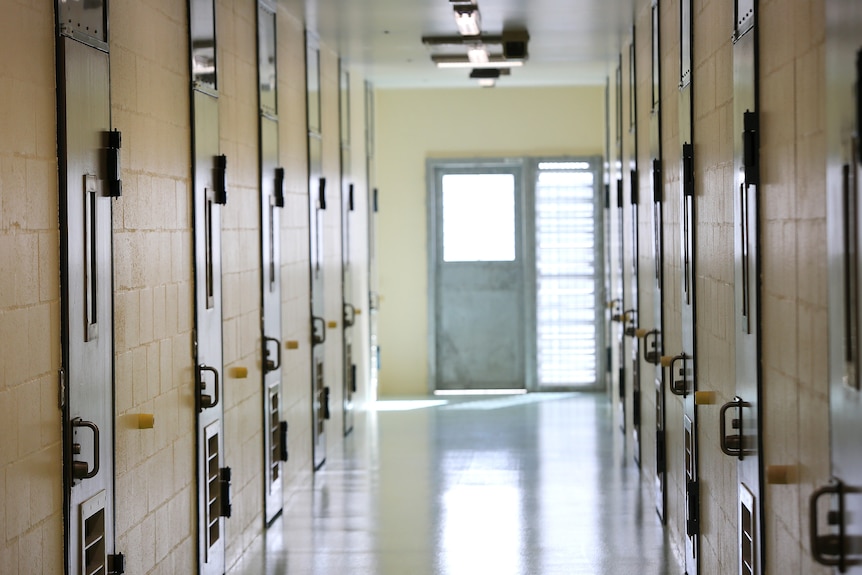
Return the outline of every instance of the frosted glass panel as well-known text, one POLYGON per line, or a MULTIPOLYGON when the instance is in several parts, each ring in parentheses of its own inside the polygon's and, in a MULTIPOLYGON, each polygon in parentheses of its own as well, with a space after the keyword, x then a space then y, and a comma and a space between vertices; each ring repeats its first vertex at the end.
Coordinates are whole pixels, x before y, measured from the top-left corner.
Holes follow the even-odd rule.
POLYGON ((446 174, 442 178, 443 234, 443 261, 448 262, 471 261, 514 261, 516 256, 515 199, 514 176, 510 174, 446 174))

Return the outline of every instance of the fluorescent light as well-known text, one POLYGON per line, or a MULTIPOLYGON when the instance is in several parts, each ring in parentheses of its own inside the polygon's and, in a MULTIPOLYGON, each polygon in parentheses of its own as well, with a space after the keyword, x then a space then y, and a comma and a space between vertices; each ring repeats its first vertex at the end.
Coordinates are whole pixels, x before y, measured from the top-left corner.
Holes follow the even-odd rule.
POLYGON ((468 49, 468 60, 474 64, 485 63, 489 63, 489 55, 487 50, 484 46, 482 47, 476 47, 468 49))
POLYGON ((492 60, 488 62, 478 63, 471 62, 469 59, 455 59, 451 60, 438 60, 435 62, 438 68, 470 68, 474 69, 489 68, 510 68, 523 66, 525 62, 518 60, 509 61, 503 60, 492 60))
POLYGON ((484 87, 489 87, 487 88, 494 87, 496 84, 496 80, 493 78, 480 78, 478 81, 479 86, 484 87))
POLYGON ((480 17, 477 9, 471 9, 461 10, 456 7, 455 12, 456 25, 461 35, 466 36, 476 36, 480 34, 480 17))

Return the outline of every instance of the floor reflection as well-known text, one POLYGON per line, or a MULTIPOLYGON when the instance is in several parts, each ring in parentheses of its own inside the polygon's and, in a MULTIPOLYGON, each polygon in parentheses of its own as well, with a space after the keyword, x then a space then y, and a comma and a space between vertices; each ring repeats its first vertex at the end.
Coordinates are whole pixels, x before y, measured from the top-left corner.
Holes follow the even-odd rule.
POLYGON ((315 476, 314 483, 288 500, 283 516, 270 527, 264 540, 230 574, 234 575, 282 574, 419 575, 524 575, 621 574, 658 575, 681 572, 654 512, 651 493, 640 484, 636 468, 625 461, 622 435, 612 425, 609 403, 603 394, 533 394, 499 398, 451 398, 442 404, 373 411, 357 415, 355 432, 341 445, 330 448, 325 468, 315 476))

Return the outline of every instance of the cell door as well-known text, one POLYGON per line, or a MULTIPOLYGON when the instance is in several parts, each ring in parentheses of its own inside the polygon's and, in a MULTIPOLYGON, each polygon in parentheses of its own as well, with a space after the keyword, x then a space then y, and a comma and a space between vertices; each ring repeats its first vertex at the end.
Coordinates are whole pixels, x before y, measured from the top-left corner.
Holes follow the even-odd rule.
POLYGON ((862 459, 859 448, 859 438, 862 433, 862 380, 860 376, 860 301, 859 260, 861 252, 859 183, 862 176, 862 146, 859 141, 862 129, 862 6, 854 0, 829 0, 826 7, 827 29, 827 68, 826 72, 828 128, 827 189, 829 321, 830 437, 832 482, 812 493, 810 504, 811 549, 815 560, 822 564, 836 567, 838 572, 856 575, 862 574, 862 495, 862 459))
POLYGON ((354 209, 354 186, 351 182, 350 109, 349 74, 341 69, 340 76, 341 169, 341 214, 342 260, 341 264, 342 274, 342 335, 343 365, 342 390, 343 432, 345 436, 352 431, 354 423, 354 394, 357 390, 356 365, 353 356, 353 331, 357 310, 355 306, 351 260, 351 222, 354 209))
POLYGON ((197 473, 198 563, 201 575, 222 575, 225 570, 225 518, 231 515, 230 492, 231 470, 224 465, 223 389, 221 246, 221 223, 222 207, 227 201, 225 156, 219 154, 219 118, 216 66, 215 10, 213 0, 192 0, 190 4, 190 35, 192 90, 192 211, 193 223, 195 299, 195 388, 197 435, 196 441, 197 473))
POLYGON ((313 467, 318 470, 326 461, 326 421, 330 418, 329 403, 329 388, 326 384, 324 367, 326 334, 324 276, 324 252, 323 239, 324 231, 323 212, 326 208, 326 180, 323 176, 322 165, 322 138, 321 134, 319 48, 315 39, 309 36, 306 43, 308 145, 309 179, 309 217, 310 279, 311 296, 310 301, 312 340, 312 409, 313 467))
POLYGON ((516 165, 488 166, 478 167, 433 167, 432 213, 435 217, 433 262, 434 339, 432 353, 435 369, 435 385, 437 390, 470 389, 522 389, 526 388, 524 288, 525 284, 524 255, 522 245, 521 168, 516 165))
POLYGON ((284 169, 279 166, 277 87, 276 17, 275 6, 259 0, 257 16, 260 173, 261 287, 262 298, 261 335, 262 394, 263 404, 262 419, 264 443, 264 514, 267 525, 281 512, 283 505, 283 463, 287 458, 287 423, 281 420, 282 392, 281 347, 282 343, 281 312, 281 297, 280 216, 284 203, 284 169))
POLYGON ((693 42, 692 0, 681 0, 680 5, 680 47, 679 140, 681 145, 679 171, 681 224, 680 228, 681 268, 681 350, 675 356, 662 358, 662 364, 669 367, 668 384, 672 394, 683 397, 683 417, 678 428, 683 434, 683 453, 685 490, 684 525, 686 534, 684 559, 686 575, 694 575, 699 572, 700 554, 700 486, 699 482, 697 408, 695 401, 697 386, 696 358, 695 297, 695 186, 693 128, 693 114, 692 48, 693 42))
POLYGON ((377 334, 377 316, 379 305, 377 238, 378 191, 374 185, 375 181, 374 150, 374 95, 371 83, 365 82, 366 169, 366 189, 369 195, 367 204, 368 210, 368 305, 369 312, 368 323, 368 331, 370 354, 369 363, 370 367, 368 397, 375 398, 380 364, 380 351, 377 334))
POLYGON ((107 6, 60 2, 56 8, 59 34, 57 54, 61 249, 63 319, 62 346, 65 381, 63 397, 66 572, 70 574, 113 573, 122 569, 122 556, 115 553, 114 476, 114 427, 112 245, 112 196, 120 195, 119 164, 119 132, 111 132, 107 6))
POLYGON ((651 9, 651 96, 652 107, 649 128, 650 132, 650 180, 652 195, 651 227, 652 231, 652 259, 654 266, 651 279, 653 286, 652 296, 653 322, 649 329, 642 326, 640 333, 644 340, 644 360, 654 366, 653 372, 655 387, 655 479, 656 509, 660 518, 664 523, 666 510, 665 439, 665 403, 664 370, 661 366, 660 359, 663 354, 663 255, 664 251, 663 232, 663 189, 661 131, 660 55, 659 46, 659 7, 658 0, 654 0, 651 9))
POLYGON ((761 447, 761 399, 760 282, 758 194, 759 186, 759 165, 757 78, 757 41, 756 0, 736 0, 733 41, 734 93, 734 217, 735 223, 734 260, 736 387, 736 396, 720 409, 720 439, 722 451, 738 460, 738 571, 740 575, 754 575, 763 573, 763 485, 761 447))
MULTIPOLYGON (((617 223, 616 244, 617 248, 616 265, 614 269, 616 298, 611 302, 612 310, 611 320, 619 325, 613 329, 614 334, 612 338, 616 347, 617 371, 617 398, 619 413, 619 429, 625 436, 627 418, 626 405, 625 338, 624 332, 627 328, 629 317, 633 317, 634 311, 626 308, 623 267, 624 257, 624 231, 623 182, 619 174, 615 183, 615 198, 616 202, 615 219, 617 223)), ((620 53, 616 76, 615 90, 616 126, 616 160, 621 165, 622 159, 623 106, 622 101, 622 57, 620 53)))
POLYGON ((641 455, 641 386, 640 347, 637 335, 640 321, 640 306, 639 285, 640 277, 639 258, 640 250, 639 198, 636 97, 637 93, 635 49, 634 51, 636 29, 632 30, 632 43, 629 48, 629 109, 631 144, 629 163, 629 169, 631 256, 630 285, 631 307, 625 332, 630 338, 631 351, 632 385, 631 405, 632 419, 633 455, 635 463, 640 467, 641 455))

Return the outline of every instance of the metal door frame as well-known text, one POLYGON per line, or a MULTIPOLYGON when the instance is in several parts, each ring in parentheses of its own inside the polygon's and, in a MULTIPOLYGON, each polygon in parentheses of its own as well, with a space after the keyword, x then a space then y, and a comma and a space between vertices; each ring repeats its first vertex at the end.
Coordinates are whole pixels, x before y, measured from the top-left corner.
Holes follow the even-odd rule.
POLYGON ((354 207, 354 185, 351 180, 352 172, 350 111, 350 77, 342 59, 339 59, 339 78, 340 168, 340 210, 342 245, 341 253, 342 315, 342 355, 343 359, 342 392, 343 436, 348 435, 354 428, 354 395, 357 390, 357 367, 353 357, 353 328, 356 316, 351 264, 351 247, 350 222, 354 207))

